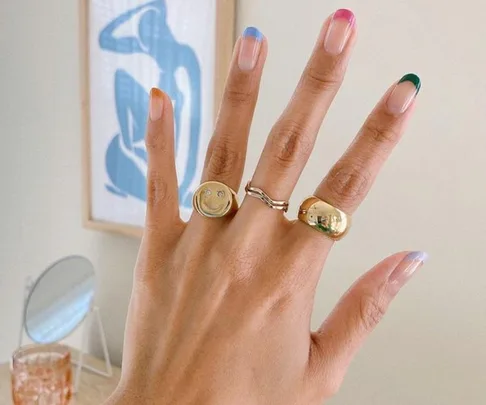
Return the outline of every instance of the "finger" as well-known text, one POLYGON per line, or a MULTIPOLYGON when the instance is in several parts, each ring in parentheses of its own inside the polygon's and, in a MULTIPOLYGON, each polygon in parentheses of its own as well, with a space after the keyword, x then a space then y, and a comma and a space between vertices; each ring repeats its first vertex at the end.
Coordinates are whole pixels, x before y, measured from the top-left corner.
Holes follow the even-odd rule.
POLYGON ((173 108, 170 98, 159 89, 153 88, 150 93, 149 110, 149 115, 147 127, 146 144, 148 158, 147 181, 147 198, 146 229, 163 231, 167 229, 167 224, 179 222, 178 191, 177 178, 174 155, 174 129, 173 108))
MULTIPOLYGON (((264 189, 274 200, 288 200, 313 148, 317 134, 324 118, 342 82, 355 39, 356 33, 353 13, 348 10, 337 10, 324 24, 313 52, 292 98, 283 114, 272 130, 270 134, 252 180, 252 185, 264 189)), ((256 199, 246 199, 253 203, 256 199)))
POLYGON ((251 27, 246 29, 236 44, 230 71, 225 88, 214 134, 210 142, 207 152, 205 166, 202 177, 202 181, 214 180, 222 182, 237 191, 240 185, 244 167, 249 133, 258 96, 261 77, 267 53, 267 43, 265 37, 255 28, 251 27))
POLYGON ((364 199, 372 185, 381 168, 402 136, 407 122, 411 116, 414 102, 420 88, 420 80, 415 74, 407 74, 390 89, 368 118, 354 141, 338 162, 333 167, 316 191, 316 196, 322 199, 349 214, 353 213, 364 199))
MULTIPOLYGON (((369 191, 381 168, 402 136, 407 122, 411 117, 416 98, 421 86, 420 79, 414 74, 408 74, 403 77, 389 89, 370 115, 353 142, 324 179, 314 193, 316 196, 348 214, 352 214, 364 199, 369 191)), ((321 253, 327 253, 333 244, 331 239, 324 237, 316 237, 317 233, 301 221, 296 221, 296 238, 306 243, 314 242, 321 253)))
POLYGON ((398 292, 427 259, 427 255, 423 252, 403 252, 387 258, 358 280, 342 298, 333 311, 317 332, 313 334, 313 351, 315 355, 311 360, 311 366, 315 369, 315 374, 321 380, 320 384, 332 394, 338 389, 351 361, 365 340, 382 318, 391 302, 398 292), (330 381, 329 376, 333 376, 330 381))

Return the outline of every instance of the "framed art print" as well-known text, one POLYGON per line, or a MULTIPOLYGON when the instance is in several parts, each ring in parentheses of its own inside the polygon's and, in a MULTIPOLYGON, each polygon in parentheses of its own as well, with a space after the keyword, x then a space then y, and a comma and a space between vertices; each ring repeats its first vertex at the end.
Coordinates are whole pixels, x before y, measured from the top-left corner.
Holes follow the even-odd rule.
POLYGON ((145 216, 147 157, 144 141, 148 109, 149 92, 152 87, 159 87, 171 97, 174 108, 176 164, 179 184, 179 200, 181 216, 187 220, 192 210, 192 196, 199 183, 203 167, 206 148, 212 132, 213 123, 222 92, 227 69, 230 62, 234 40, 234 0, 81 0, 82 99, 84 150, 84 218, 86 227, 120 232, 132 235, 141 235, 145 216))

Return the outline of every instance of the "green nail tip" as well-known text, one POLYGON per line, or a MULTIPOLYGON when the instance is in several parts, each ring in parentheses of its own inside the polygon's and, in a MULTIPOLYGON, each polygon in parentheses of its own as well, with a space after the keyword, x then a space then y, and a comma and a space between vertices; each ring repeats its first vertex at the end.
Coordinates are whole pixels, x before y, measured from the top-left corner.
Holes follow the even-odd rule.
POLYGON ((412 83, 413 83, 417 90, 417 94, 418 93, 421 87, 421 83, 420 79, 416 74, 410 73, 403 76, 398 83, 400 83, 408 81, 412 83))

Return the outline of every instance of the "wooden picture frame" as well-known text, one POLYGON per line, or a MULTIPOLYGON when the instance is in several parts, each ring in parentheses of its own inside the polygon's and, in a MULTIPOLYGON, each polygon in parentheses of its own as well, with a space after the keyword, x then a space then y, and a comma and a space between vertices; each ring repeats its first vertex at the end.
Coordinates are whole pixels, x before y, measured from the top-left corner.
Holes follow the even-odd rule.
MULTIPOLYGON (((83 224, 85 228, 101 231, 115 232, 130 236, 141 237, 143 229, 141 226, 137 226, 94 218, 92 206, 92 172, 91 159, 93 150, 91 128, 91 99, 90 28, 90 12, 91 0, 80 0, 79 4, 80 10, 80 40, 81 62, 81 104, 82 126, 82 161, 83 183, 83 224)), ((215 23, 216 21, 215 31, 214 80, 213 123, 217 113, 222 95, 227 72, 231 61, 235 37, 234 31, 235 27, 235 14, 236 0, 214 0, 216 9, 215 23)), ((157 0, 163 2, 168 0, 157 0)))

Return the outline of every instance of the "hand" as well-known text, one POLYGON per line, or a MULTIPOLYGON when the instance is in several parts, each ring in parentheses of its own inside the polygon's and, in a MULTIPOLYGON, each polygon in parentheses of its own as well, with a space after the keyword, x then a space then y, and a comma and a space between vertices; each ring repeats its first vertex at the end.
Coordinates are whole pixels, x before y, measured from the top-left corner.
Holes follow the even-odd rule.
MULTIPOLYGON (((351 361, 364 340, 380 320, 394 296, 427 257, 421 252, 402 252, 387 258, 355 283, 343 297, 329 317, 316 332, 310 332, 310 320, 316 286, 333 241, 300 221, 288 221, 280 211, 272 210, 256 198, 246 197, 234 216, 210 219, 195 213, 187 224, 181 222, 178 211, 176 170, 174 162, 173 113, 170 99, 156 88, 152 93, 146 142, 149 156, 147 213, 145 230, 135 271, 133 288, 126 328, 122 379, 109 404, 225 404, 293 404, 319 404, 336 393, 351 361)), ((312 150, 320 125, 342 81, 356 36, 354 17, 350 11, 340 10, 325 22, 312 55, 288 107, 272 129, 251 183, 262 189, 275 200, 288 200, 312 150)), ((353 143, 315 191, 315 195, 351 215, 363 200, 385 160, 399 140, 413 109, 420 83, 416 75, 406 75, 402 80, 392 85, 366 121, 353 143)), ((267 42, 257 30, 250 29, 238 40, 215 131, 208 150, 203 179, 221 181, 237 191, 241 183, 248 137, 267 51, 267 42)))

